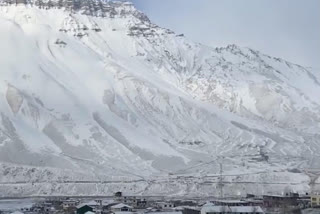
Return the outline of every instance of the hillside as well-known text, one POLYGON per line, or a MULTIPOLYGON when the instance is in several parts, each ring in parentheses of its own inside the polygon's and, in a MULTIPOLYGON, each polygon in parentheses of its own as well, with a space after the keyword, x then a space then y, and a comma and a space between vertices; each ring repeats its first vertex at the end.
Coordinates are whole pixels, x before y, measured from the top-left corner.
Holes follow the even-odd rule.
POLYGON ((214 48, 195 43, 180 35, 155 25, 130 3, 95 1, 21 1, 17 2, 0 0, 0 69, 0 174, 0 195, 82 195, 111 194, 116 190, 147 194, 205 195, 219 192, 215 190, 222 162, 226 194, 244 194, 251 191, 279 193, 287 186, 299 192, 310 191, 310 181, 315 178, 307 171, 319 168, 320 134, 320 71, 263 54, 258 51, 233 45, 220 48, 214 48))

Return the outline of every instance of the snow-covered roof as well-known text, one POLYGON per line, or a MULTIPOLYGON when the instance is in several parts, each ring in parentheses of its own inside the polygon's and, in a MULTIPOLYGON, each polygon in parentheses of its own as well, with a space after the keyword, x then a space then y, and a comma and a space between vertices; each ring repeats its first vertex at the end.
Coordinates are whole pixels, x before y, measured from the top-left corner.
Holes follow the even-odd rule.
POLYGON ((88 206, 90 207, 93 206, 88 204, 88 203, 82 203, 76 206, 77 210, 78 209, 84 206, 88 206))
POLYGON ((228 203, 248 203, 246 201, 236 200, 216 200, 212 202, 228 203))
POLYGON ((102 203, 103 207, 104 206, 115 204, 117 203, 113 200, 103 200, 102 203))
POLYGON ((89 211, 84 214, 96 214, 93 212, 89 211))
POLYGON ((210 202, 208 202, 203 205, 204 206, 214 206, 214 204, 210 202))
POLYGON ((264 213, 260 206, 220 206, 208 205, 202 207, 201 212, 202 214, 212 212, 216 212, 218 213, 223 212, 240 213, 264 213))
POLYGON ((90 206, 96 206, 100 205, 100 203, 94 200, 87 202, 86 204, 90 206))
POLYGON ((201 210, 201 208, 197 206, 196 206, 182 205, 184 206, 180 206, 173 208, 176 210, 180 209, 180 208, 184 210, 185 209, 200 210, 201 210))
MULTIPOLYGON (((95 201, 97 200, 93 200, 91 201, 82 203, 76 206, 78 208, 80 208, 86 205, 93 207, 96 206, 100 206, 100 202, 95 201)), ((103 205, 103 206, 111 204, 111 203, 115 201, 111 200, 102 200, 101 205, 103 205)))
POLYGON ((121 203, 118 204, 114 205, 110 208, 112 208, 117 209, 126 207, 131 208, 133 208, 131 206, 121 203))
POLYGON ((133 214, 133 212, 127 211, 117 211, 119 212, 114 212, 114 214, 133 214))
POLYGON ((231 211, 234 213, 264 213, 262 209, 260 208, 262 207, 256 206, 230 206, 231 211))
POLYGON ((185 209, 185 207, 179 206, 180 207, 176 207, 173 209, 177 211, 181 210, 181 211, 185 209))
POLYGON ((168 211, 164 211, 166 212, 148 212, 145 214, 182 214, 182 212, 180 211, 170 211, 172 212, 168 211))
POLYGON ((156 202, 156 204, 172 204, 172 202, 166 202, 162 201, 160 202, 156 202))
POLYGON ((16 212, 12 212, 11 214, 23 214, 25 213, 18 211, 14 211, 16 212))
POLYGON ((203 206, 201 210, 201 213, 216 212, 231 212, 231 210, 229 206, 203 206))

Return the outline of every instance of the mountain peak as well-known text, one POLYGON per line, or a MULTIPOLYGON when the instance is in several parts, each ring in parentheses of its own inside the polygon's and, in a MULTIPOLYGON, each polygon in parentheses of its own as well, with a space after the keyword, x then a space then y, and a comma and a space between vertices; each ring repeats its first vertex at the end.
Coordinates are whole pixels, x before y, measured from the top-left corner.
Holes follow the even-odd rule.
POLYGON ((84 15, 88 15, 93 16, 114 18, 118 17, 123 18, 131 16, 135 17, 144 22, 151 22, 146 15, 139 11, 134 7, 133 3, 125 1, 117 1, 95 0, 0 0, 0 6, 15 5, 19 5, 24 4, 33 7, 37 7, 41 9, 49 9, 53 8, 64 9, 74 13, 80 13, 84 15))

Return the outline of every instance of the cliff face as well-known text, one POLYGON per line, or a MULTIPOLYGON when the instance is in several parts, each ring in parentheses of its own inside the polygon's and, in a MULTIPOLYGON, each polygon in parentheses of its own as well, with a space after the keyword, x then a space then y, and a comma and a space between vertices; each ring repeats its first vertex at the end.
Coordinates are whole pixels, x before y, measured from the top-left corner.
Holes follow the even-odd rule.
POLYGON ((119 2, 99 0, 84 0, 86 1, 80 0, 1 0, 0 3, 3 6, 9 6, 13 5, 17 6, 22 5, 28 7, 36 7, 40 9, 46 9, 44 10, 53 9, 62 9, 69 12, 98 17, 113 18, 122 18, 132 16, 137 18, 147 23, 151 23, 147 16, 140 12, 141 11, 136 10, 132 3, 128 2, 119 2))
POLYGON ((288 185, 297 190, 306 192, 309 188, 309 168, 318 168, 318 161, 320 121, 320 76, 319 71, 297 65, 278 58, 268 56, 254 50, 233 45, 222 48, 213 48, 194 43, 182 36, 152 24, 148 18, 129 3, 96 1, 30 1, 24 2, 0 1, 0 151, 0 192, 11 195, 76 194, 103 194, 115 188, 138 193, 153 194, 167 192, 171 194, 211 194, 212 190, 205 190, 208 183, 215 187, 219 173, 219 163, 223 163, 225 187, 231 194, 241 194, 251 190, 276 192, 288 185))

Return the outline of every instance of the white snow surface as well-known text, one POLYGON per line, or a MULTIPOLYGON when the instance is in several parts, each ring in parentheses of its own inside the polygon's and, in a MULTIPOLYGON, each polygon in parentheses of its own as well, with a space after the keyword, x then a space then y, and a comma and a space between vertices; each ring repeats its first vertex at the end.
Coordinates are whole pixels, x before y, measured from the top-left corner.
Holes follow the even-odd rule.
POLYGON ((222 162, 226 194, 244 194, 251 191, 265 192, 281 192, 287 186, 302 193, 318 186, 311 181, 318 180, 308 170, 319 170, 320 156, 320 70, 303 67, 278 58, 268 56, 257 51, 232 45, 222 48, 214 48, 195 43, 182 36, 153 24, 129 3, 84 0, 83 2, 96 2, 98 9, 92 12, 84 6, 77 10, 48 5, 50 1, 33 1, 21 4, 12 4, 8 1, 0 0, 0 189, 0 195, 7 196, 36 195, 97 195, 119 190, 142 194, 162 194, 185 195, 214 194, 219 174, 219 163, 222 162))

